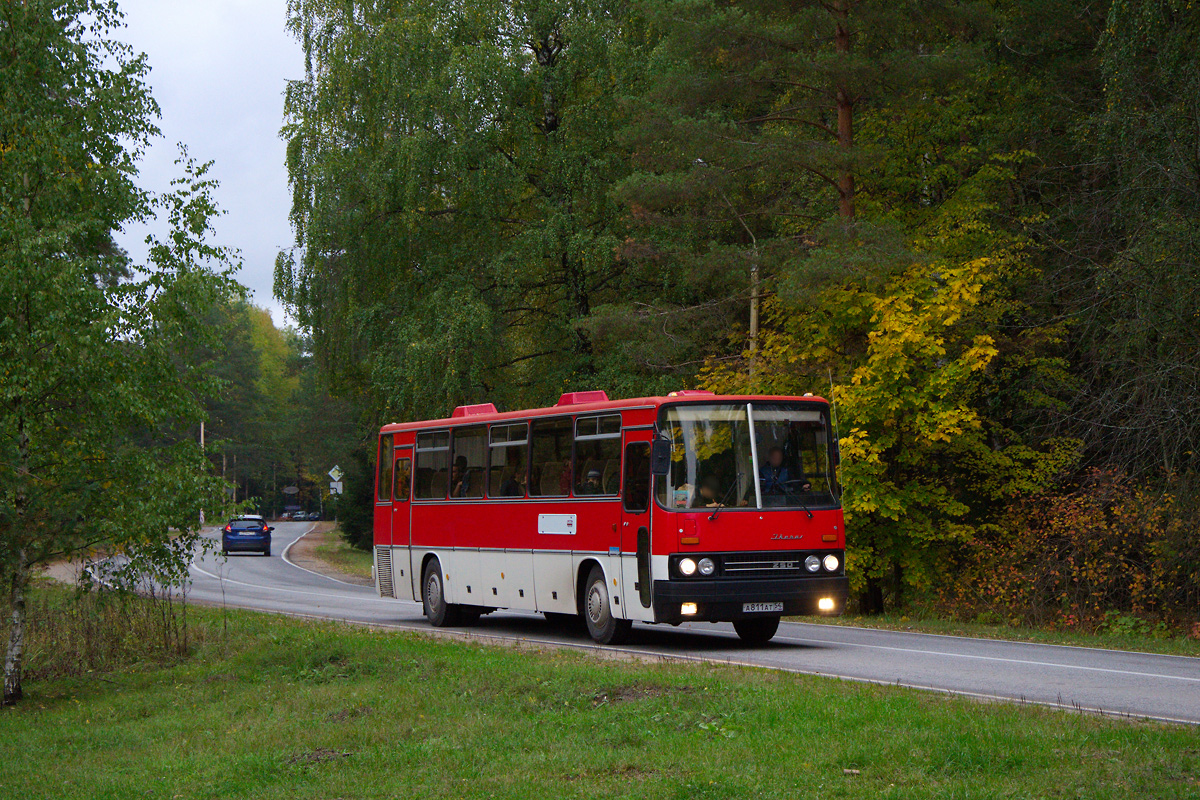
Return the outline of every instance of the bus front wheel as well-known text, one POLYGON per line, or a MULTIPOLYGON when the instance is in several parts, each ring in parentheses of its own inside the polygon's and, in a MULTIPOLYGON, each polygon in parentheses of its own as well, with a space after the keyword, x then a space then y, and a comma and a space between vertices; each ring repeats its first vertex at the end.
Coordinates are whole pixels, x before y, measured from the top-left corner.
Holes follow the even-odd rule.
POLYGON ((632 621, 615 618, 612 613, 607 586, 603 570, 597 565, 592 568, 587 581, 584 599, 584 617, 591 637, 600 644, 620 644, 625 641, 632 627, 632 621))
POLYGON ((452 626, 458 623, 458 607, 447 603, 445 597, 444 585, 439 562, 434 558, 426 566, 422 583, 423 589, 422 597, 425 614, 431 625, 438 627, 452 626))
POLYGON ((733 622, 735 630, 742 641, 749 645, 763 645, 773 638, 777 631, 780 621, 780 617, 774 616, 738 620, 733 622))

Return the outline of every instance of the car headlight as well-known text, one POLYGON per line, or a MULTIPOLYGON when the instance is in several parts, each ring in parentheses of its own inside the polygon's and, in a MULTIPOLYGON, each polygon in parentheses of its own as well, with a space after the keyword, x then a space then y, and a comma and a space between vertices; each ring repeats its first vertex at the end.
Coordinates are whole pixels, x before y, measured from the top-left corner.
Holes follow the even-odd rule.
POLYGON ((696 572, 697 566, 696 562, 690 558, 684 558, 679 561, 678 566, 680 573, 685 576, 691 576, 696 572))
POLYGON ((702 558, 698 563, 698 568, 701 575, 705 576, 709 576, 713 574, 715 570, 715 564, 711 558, 702 558))
POLYGON ((809 572, 815 572, 819 570, 821 565, 820 559, 816 555, 811 555, 806 558, 804 563, 806 568, 809 572))
POLYGON ((837 571, 840 565, 839 559, 834 555, 831 554, 824 557, 823 564, 826 571, 833 572, 837 571))

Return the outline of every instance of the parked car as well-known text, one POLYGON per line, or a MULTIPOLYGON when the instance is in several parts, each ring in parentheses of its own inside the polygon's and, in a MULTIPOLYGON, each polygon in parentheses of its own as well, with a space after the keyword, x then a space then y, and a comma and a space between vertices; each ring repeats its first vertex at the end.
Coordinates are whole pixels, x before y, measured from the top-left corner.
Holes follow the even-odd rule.
POLYGON ((275 529, 268 525, 262 516, 254 515, 245 515, 233 518, 223 529, 222 538, 222 554, 227 554, 234 551, 257 551, 266 556, 271 556, 271 532, 275 529))
POLYGON ((290 512, 284 512, 278 516, 279 521, 286 521, 290 520, 292 516, 290 512))

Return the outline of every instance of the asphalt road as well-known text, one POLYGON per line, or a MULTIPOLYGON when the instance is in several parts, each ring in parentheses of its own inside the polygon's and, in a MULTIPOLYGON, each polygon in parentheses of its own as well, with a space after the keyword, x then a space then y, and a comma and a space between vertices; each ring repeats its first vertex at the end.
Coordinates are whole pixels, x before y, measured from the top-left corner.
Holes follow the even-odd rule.
MULTIPOLYGON (((1200 725, 1200 658, 1196 658, 887 631, 840 626, 784 623, 771 643, 762 648, 745 648, 729 624, 693 623, 677 627, 635 624, 629 643, 617 650, 672 659, 728 662, 884 684, 899 685, 984 699, 1024 702, 1115 715, 1200 725)), ((415 630, 431 631, 418 603, 379 598, 372 588, 354 585, 300 568, 287 560, 287 547, 311 528, 313 523, 276 523, 271 558, 253 554, 207 557, 193 564, 191 599, 261 610, 415 630)), ((468 629, 441 629, 454 635, 506 639, 586 649, 596 648, 583 630, 550 625, 539 614, 495 612, 468 629)))

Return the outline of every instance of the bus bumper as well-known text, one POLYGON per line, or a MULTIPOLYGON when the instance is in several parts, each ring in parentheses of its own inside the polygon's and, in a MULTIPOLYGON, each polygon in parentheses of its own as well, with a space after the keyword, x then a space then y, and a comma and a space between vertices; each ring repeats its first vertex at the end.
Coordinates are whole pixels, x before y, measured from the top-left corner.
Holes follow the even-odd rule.
POLYGON ((802 579, 692 580, 660 580, 653 583, 653 605, 656 622, 676 624, 685 621, 731 621, 760 616, 787 615, 810 615, 837 616, 843 612, 849 592, 849 582, 846 576, 823 576, 802 579), (782 611, 747 610, 747 604, 775 604, 782 603, 782 611), (827 598, 832 601, 832 608, 826 611, 819 608, 820 601, 827 598), (683 614, 685 604, 695 604, 695 613, 683 614))

